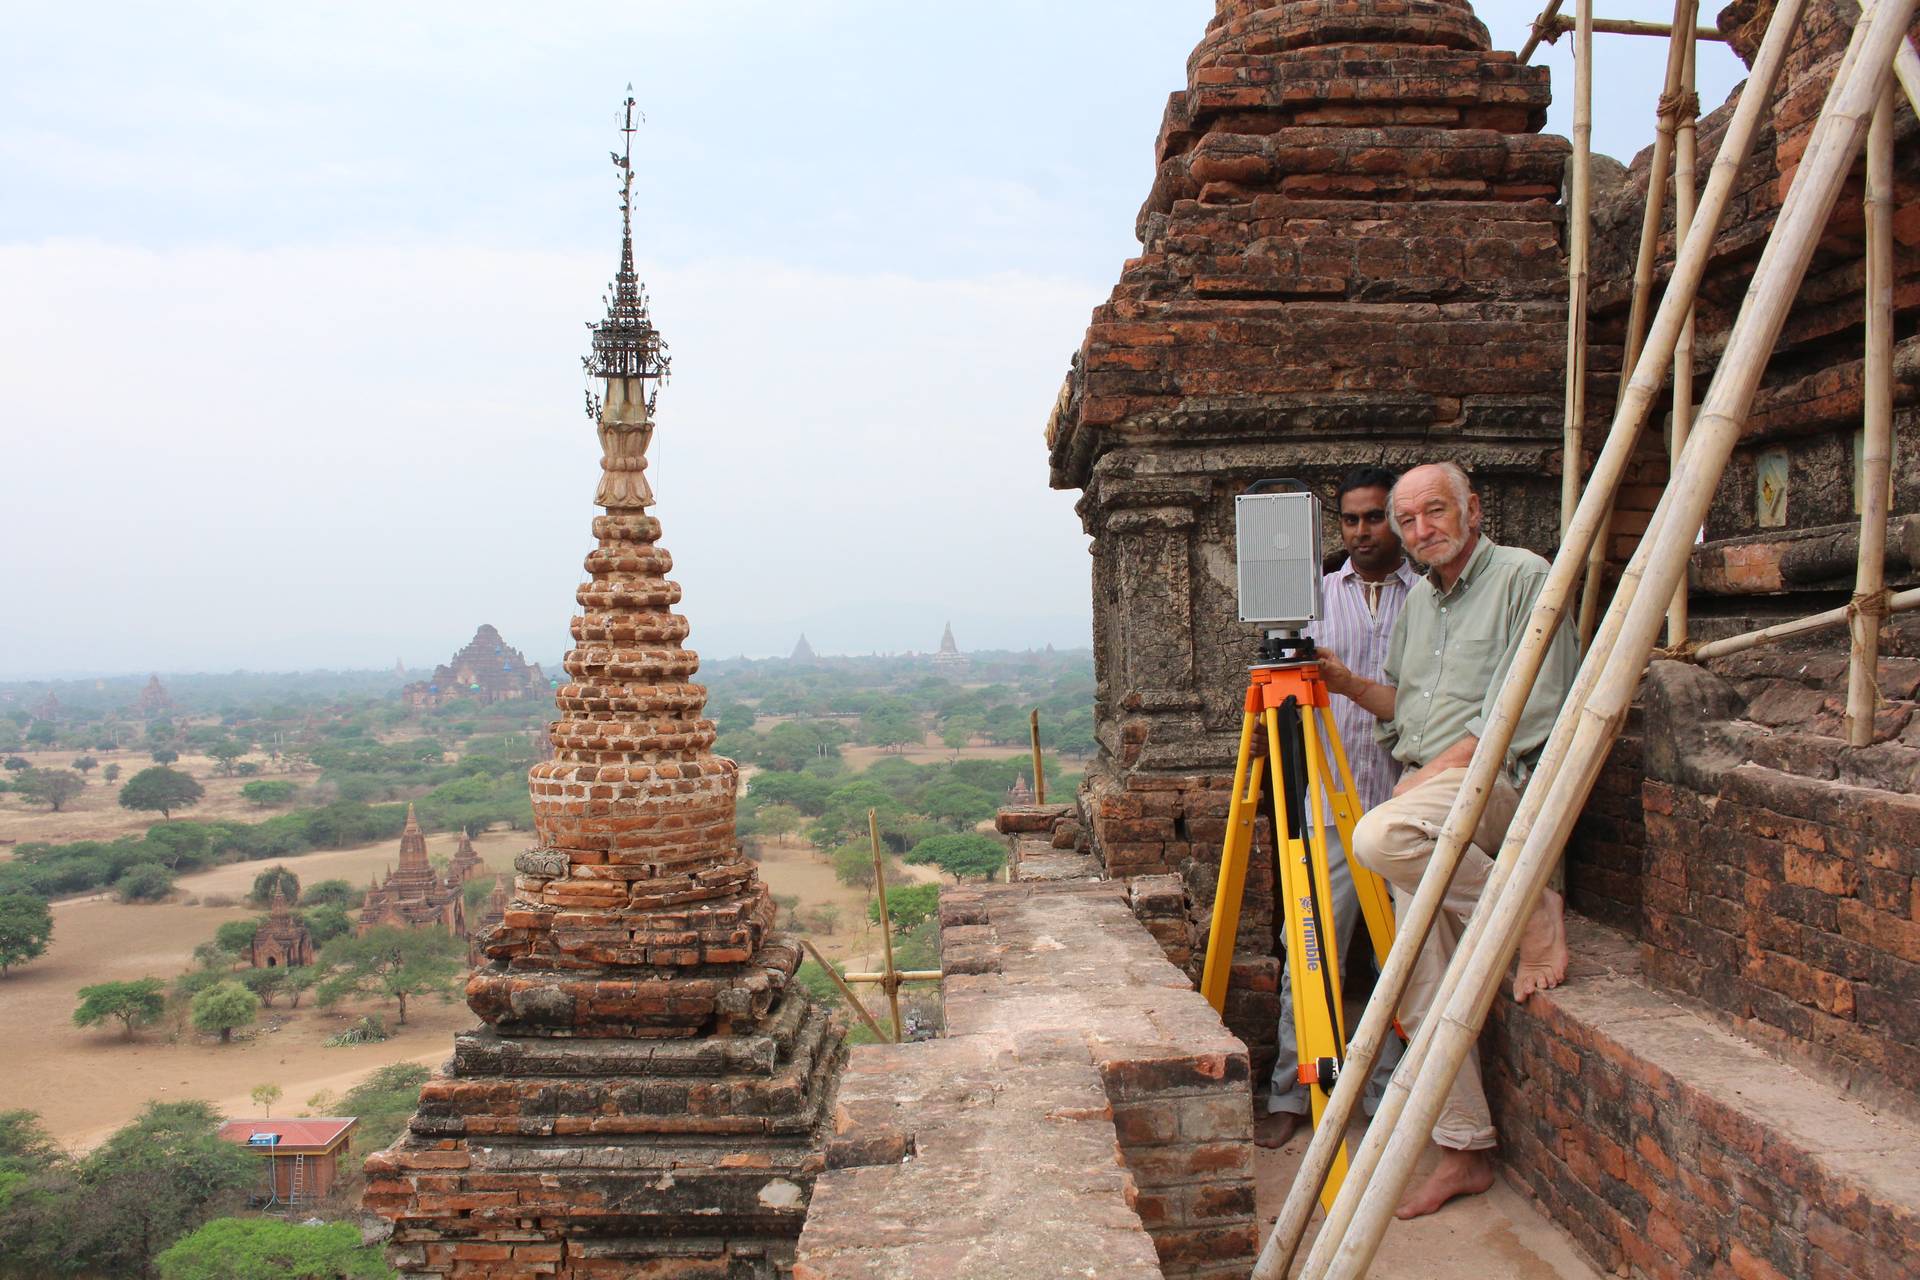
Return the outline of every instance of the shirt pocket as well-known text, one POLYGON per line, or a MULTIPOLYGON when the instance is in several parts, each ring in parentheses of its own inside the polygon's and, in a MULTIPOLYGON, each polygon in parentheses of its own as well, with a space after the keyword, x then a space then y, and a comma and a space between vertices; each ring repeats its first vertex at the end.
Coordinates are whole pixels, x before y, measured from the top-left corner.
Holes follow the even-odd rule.
POLYGON ((1477 706, 1482 703, 1489 689, 1497 656, 1493 640, 1487 637, 1463 637, 1448 641, 1443 648, 1438 686, 1443 696, 1477 706))

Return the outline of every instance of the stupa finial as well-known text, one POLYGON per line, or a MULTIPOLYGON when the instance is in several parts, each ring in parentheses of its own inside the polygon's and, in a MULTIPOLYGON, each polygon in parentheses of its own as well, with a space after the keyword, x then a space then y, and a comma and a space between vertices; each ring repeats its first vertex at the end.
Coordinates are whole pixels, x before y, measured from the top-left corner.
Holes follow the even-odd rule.
MULTIPOLYGON (((590 326, 592 354, 583 361, 589 376, 607 379, 639 379, 655 383, 641 392, 650 413, 660 385, 667 379, 671 367, 666 345, 651 321, 646 294, 635 270, 632 239, 633 183, 632 141, 635 128, 636 102, 630 84, 623 105, 623 151, 610 152, 611 161, 619 172, 621 185, 622 243, 620 263, 607 304, 606 319, 590 326)), ((589 416, 599 419, 602 408, 590 391, 588 398, 589 416)))

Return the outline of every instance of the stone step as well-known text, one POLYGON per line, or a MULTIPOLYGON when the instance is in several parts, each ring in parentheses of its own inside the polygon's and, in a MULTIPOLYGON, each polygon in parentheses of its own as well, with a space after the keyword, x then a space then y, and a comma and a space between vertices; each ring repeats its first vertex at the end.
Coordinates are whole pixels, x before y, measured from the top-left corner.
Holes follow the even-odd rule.
POLYGON ((1622 935, 1574 917, 1569 920, 1573 962, 1567 983, 1520 1006, 1499 1000, 1482 1051, 1508 1178, 1537 1198, 1603 1267, 1654 1280, 1705 1275, 1750 1280, 1873 1280, 1920 1275, 1920 1124, 1869 1108, 1829 1080, 1774 1058, 1696 1006, 1651 988, 1642 976, 1639 946, 1622 935))

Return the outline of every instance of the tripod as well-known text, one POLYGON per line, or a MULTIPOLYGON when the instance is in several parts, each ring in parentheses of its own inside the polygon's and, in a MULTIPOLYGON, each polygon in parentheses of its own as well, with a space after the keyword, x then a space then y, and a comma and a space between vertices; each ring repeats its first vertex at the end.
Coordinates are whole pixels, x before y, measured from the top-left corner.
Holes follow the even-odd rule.
MULTIPOLYGON (((1352 834, 1361 811, 1311 639, 1278 633, 1267 637, 1262 663, 1251 668, 1226 833, 1200 992, 1217 1011, 1223 1011, 1257 816, 1269 770, 1274 774, 1272 787, 1279 868, 1278 899, 1283 908, 1298 1058, 1297 1080, 1309 1087, 1313 1122, 1318 1126, 1347 1050, 1340 976, 1341 949, 1332 924, 1326 816, 1331 811, 1348 855, 1348 867, 1378 963, 1384 965, 1394 934, 1392 907, 1384 881, 1352 859, 1352 834), (1264 757, 1255 759, 1256 727, 1264 730, 1264 757)), ((1343 1143, 1321 1195, 1329 1208, 1346 1172, 1346 1152, 1343 1143)))

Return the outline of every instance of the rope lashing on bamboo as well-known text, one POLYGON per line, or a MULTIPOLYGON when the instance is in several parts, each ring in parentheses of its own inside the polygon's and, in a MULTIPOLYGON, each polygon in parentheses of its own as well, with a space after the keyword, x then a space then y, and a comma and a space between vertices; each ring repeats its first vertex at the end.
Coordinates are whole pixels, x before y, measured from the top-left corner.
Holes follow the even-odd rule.
POLYGON ((1892 614, 1889 602, 1891 592, 1884 588, 1878 591, 1853 595, 1847 607, 1847 612, 1849 621, 1856 617, 1866 617, 1884 620, 1892 614))
POLYGON ((1672 94, 1661 94, 1658 99, 1657 112, 1661 119, 1697 119, 1700 111, 1700 99, 1695 91, 1683 91, 1672 94))
POLYGON ((1688 640, 1677 644, 1655 649, 1654 656, 1662 659, 1685 662, 1696 662, 1695 654, 1699 646, 1698 641, 1688 640))

